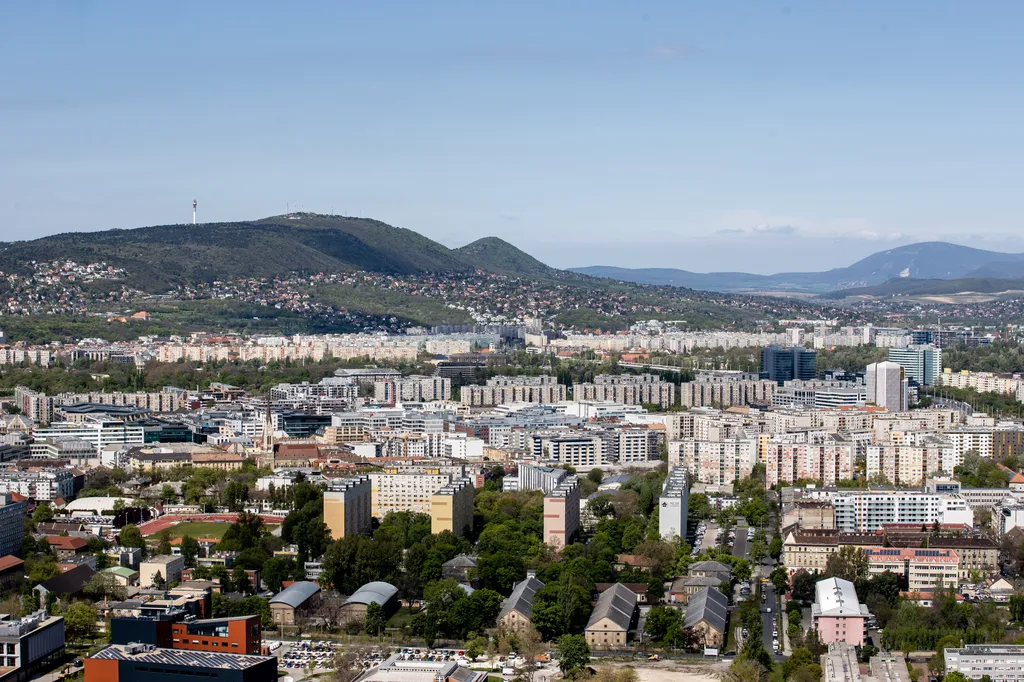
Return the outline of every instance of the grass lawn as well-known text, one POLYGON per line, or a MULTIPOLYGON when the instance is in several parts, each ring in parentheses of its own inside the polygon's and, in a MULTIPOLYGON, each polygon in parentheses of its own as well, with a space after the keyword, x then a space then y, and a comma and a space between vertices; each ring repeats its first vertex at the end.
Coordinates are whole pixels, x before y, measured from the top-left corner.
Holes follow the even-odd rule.
POLYGON ((417 609, 411 612, 408 607, 401 607, 391 618, 387 623, 385 627, 392 628, 400 628, 409 624, 410 626, 413 616, 421 610, 417 609))
MULTIPOLYGON (((225 522, 207 522, 183 522, 169 528, 171 538, 177 538, 188 535, 194 538, 221 538, 232 524, 225 522)), ((160 537, 158 534, 152 537, 160 537)))

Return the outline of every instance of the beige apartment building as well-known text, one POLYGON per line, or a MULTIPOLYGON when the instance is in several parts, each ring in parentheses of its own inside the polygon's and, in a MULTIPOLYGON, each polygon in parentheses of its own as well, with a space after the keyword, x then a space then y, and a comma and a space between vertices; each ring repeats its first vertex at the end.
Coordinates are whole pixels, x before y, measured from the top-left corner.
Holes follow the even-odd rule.
POLYGON ((184 564, 184 558, 180 556, 160 555, 150 558, 140 563, 139 572, 139 584, 143 587, 154 586, 154 580, 158 573, 165 586, 173 582, 180 581, 184 564))
POLYGON ((332 483, 331 489, 324 493, 324 519, 333 539, 339 539, 351 535, 368 533, 371 529, 372 519, 371 509, 372 485, 369 476, 360 476, 332 483))
POLYGON ((429 514, 431 510, 431 499, 435 492, 449 484, 453 476, 438 469, 425 469, 414 472, 403 471, 391 472, 376 472, 370 474, 371 484, 371 506, 373 518, 383 519, 389 512, 408 511, 429 514))
POLYGON ((466 478, 455 480, 433 493, 430 498, 431 533, 436 534, 446 530, 457 536, 466 535, 472 528, 475 489, 471 480, 466 478))

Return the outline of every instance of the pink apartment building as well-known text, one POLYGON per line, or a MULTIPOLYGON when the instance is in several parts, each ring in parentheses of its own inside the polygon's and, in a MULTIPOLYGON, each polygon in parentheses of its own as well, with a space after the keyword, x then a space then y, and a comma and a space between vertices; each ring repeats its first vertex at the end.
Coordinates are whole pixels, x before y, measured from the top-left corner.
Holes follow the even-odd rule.
POLYGON ((812 610, 812 626, 817 630, 821 643, 843 642, 855 646, 862 646, 865 641, 865 622, 869 615, 866 605, 859 602, 852 582, 836 578, 816 582, 816 595, 812 610))

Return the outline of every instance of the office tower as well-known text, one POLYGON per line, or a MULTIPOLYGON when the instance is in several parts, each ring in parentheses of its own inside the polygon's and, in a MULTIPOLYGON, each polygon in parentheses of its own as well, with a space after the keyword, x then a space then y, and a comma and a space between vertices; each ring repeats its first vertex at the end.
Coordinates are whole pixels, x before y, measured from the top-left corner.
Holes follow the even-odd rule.
POLYGON ((907 382, 904 369, 899 363, 887 361, 869 364, 866 368, 865 381, 867 392, 866 401, 893 412, 903 412, 908 409, 907 382))
POLYGON ((817 376, 816 361, 816 351, 799 346, 785 347, 774 345, 761 349, 761 376, 775 381, 779 384, 796 379, 803 380, 811 380, 817 376))

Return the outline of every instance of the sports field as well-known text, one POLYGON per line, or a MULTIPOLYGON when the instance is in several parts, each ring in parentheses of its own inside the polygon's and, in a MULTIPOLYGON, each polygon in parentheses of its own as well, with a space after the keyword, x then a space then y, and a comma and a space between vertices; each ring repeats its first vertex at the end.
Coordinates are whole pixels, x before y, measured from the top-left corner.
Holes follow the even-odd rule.
POLYGON ((229 522, 183 522, 169 528, 171 538, 177 538, 188 535, 194 538, 221 538, 231 525, 229 522))

